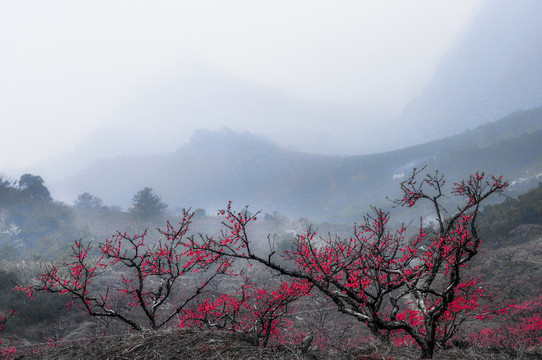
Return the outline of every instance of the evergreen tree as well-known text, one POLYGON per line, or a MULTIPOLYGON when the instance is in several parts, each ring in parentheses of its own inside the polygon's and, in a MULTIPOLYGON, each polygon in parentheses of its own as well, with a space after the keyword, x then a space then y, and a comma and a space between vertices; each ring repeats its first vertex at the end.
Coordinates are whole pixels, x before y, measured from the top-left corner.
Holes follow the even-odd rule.
POLYGON ((136 193, 136 194, 133 198, 133 207, 130 211, 139 219, 149 219, 154 218, 164 213, 167 207, 167 204, 163 203, 158 195, 154 194, 153 189, 149 187, 145 187, 145 188, 136 193))
POLYGON ((44 184, 44 180, 38 175, 25 174, 20 177, 18 183, 19 187, 22 191, 27 193, 31 198, 49 201, 52 201, 52 197, 50 196, 50 192, 44 184))

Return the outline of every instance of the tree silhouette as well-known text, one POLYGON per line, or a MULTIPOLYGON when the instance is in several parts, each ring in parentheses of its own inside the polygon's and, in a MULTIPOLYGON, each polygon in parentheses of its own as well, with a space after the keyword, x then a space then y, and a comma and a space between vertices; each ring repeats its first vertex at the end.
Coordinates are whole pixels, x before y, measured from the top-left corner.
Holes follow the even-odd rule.
POLYGON ((99 209, 103 206, 103 202, 102 199, 96 196, 92 195, 88 193, 84 193, 79 195, 75 203, 75 206, 80 209, 99 209))
POLYGON ((151 219, 163 214, 167 208, 167 204, 163 203, 158 195, 154 194, 153 189, 149 187, 146 187, 141 190, 137 192, 133 199, 133 207, 130 211, 139 219, 151 219))
POLYGON ((19 187, 22 191, 27 193, 31 198, 49 201, 52 201, 49 190, 44 186, 44 181, 41 176, 28 174, 23 174, 20 178, 18 182, 19 187))

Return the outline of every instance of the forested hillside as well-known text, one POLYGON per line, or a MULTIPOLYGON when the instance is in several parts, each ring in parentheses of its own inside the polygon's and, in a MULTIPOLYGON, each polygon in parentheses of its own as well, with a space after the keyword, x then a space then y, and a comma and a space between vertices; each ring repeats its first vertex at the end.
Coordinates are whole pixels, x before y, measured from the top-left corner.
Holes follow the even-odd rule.
POLYGON ((530 240, 537 236, 540 236, 542 229, 542 181, 538 187, 518 196, 517 198, 509 198, 499 204, 486 206, 480 214, 480 228, 482 235, 486 240, 488 246, 493 247, 499 247, 513 245, 519 245, 523 242, 530 240))
POLYGON ((90 236, 90 231, 75 226, 75 214, 72 207, 60 202, 53 201, 43 179, 38 175, 24 174, 16 183, 0 178, 0 258, 7 259, 27 258, 31 256, 56 257, 59 253, 63 253, 65 245, 77 238, 90 236))

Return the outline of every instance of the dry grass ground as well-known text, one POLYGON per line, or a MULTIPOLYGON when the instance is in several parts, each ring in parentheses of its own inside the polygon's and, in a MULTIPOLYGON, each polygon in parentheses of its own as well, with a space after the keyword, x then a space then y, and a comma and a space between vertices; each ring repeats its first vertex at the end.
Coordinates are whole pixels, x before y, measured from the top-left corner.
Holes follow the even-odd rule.
MULTIPOLYGON (((320 350, 312 349, 303 355, 293 346, 283 346, 265 349, 253 346, 247 337, 239 334, 217 331, 190 331, 168 330, 156 332, 151 331, 123 337, 114 337, 82 342, 72 342, 52 347, 45 346, 38 352, 19 352, 14 359, 27 359, 70 360, 74 359, 87 360, 103 359, 112 360, 131 360, 136 359, 159 360, 187 359, 194 360, 258 360, 314 359, 347 360, 413 360, 419 358, 419 350, 413 347, 388 347, 378 344, 368 344, 356 350, 327 352, 320 350)), ((529 360, 542 359, 542 349, 523 351, 500 351, 476 348, 456 349, 437 351, 434 358, 438 360, 501 360, 522 359, 529 360)))

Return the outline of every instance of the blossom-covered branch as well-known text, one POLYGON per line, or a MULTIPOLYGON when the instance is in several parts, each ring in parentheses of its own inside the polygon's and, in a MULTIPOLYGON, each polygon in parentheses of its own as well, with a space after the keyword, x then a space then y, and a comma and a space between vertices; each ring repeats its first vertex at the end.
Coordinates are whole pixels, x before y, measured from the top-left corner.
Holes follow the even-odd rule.
POLYGON ((390 213, 373 207, 373 213, 366 216, 363 223, 354 227, 354 235, 348 238, 330 237, 322 238, 310 230, 298 237, 294 248, 282 255, 297 267, 287 267, 274 259, 274 252, 264 255, 254 252, 246 227, 257 218, 246 210, 235 212, 230 204, 218 214, 223 216, 226 229, 219 238, 202 236, 189 245, 195 250, 210 252, 234 259, 239 258, 262 264, 280 274, 308 282, 318 289, 335 303, 339 311, 354 317, 367 325, 374 335, 384 341, 389 341, 391 335, 404 334, 411 337, 422 349, 421 357, 432 358, 435 346, 445 344, 465 319, 464 313, 471 311, 478 304, 466 301, 465 294, 472 293, 479 297, 474 290, 478 283, 472 279, 464 279, 463 269, 477 253, 481 240, 476 230, 476 219, 481 203, 494 194, 501 194, 508 185, 501 177, 487 177, 482 173, 477 173, 467 179, 454 184, 450 190, 446 191, 446 183, 441 173, 430 174, 420 180, 420 171, 414 170, 412 176, 401 184, 402 196, 393 202, 398 205, 412 207, 421 201, 427 201, 432 205, 437 226, 429 229, 422 222, 416 234, 408 236, 406 226, 389 230, 390 213), (449 195, 455 195, 462 199, 462 203, 453 213, 446 210, 442 202, 449 195))
POLYGON ((67 305, 69 309, 73 304, 84 309, 91 316, 115 318, 136 330, 147 328, 157 329, 163 326, 181 312, 183 308, 199 295, 208 283, 217 276, 224 273, 231 264, 229 260, 221 261, 220 256, 200 250, 195 251, 187 246, 187 235, 193 214, 184 210, 182 221, 174 228, 168 221, 166 230, 159 230, 163 238, 153 245, 147 244, 147 233, 131 236, 119 233, 98 246, 103 256, 93 259, 88 255, 93 246, 80 240, 76 241, 72 247, 71 261, 47 265, 35 284, 17 288, 30 294, 35 291, 70 295, 72 299, 67 305), (179 285, 180 278, 187 274, 191 274, 202 273, 201 282, 189 291, 184 292, 179 285), (121 281, 113 288, 102 285, 109 269, 114 269, 121 281), (173 296, 180 296, 182 300, 176 299, 175 303, 171 302, 173 296))

